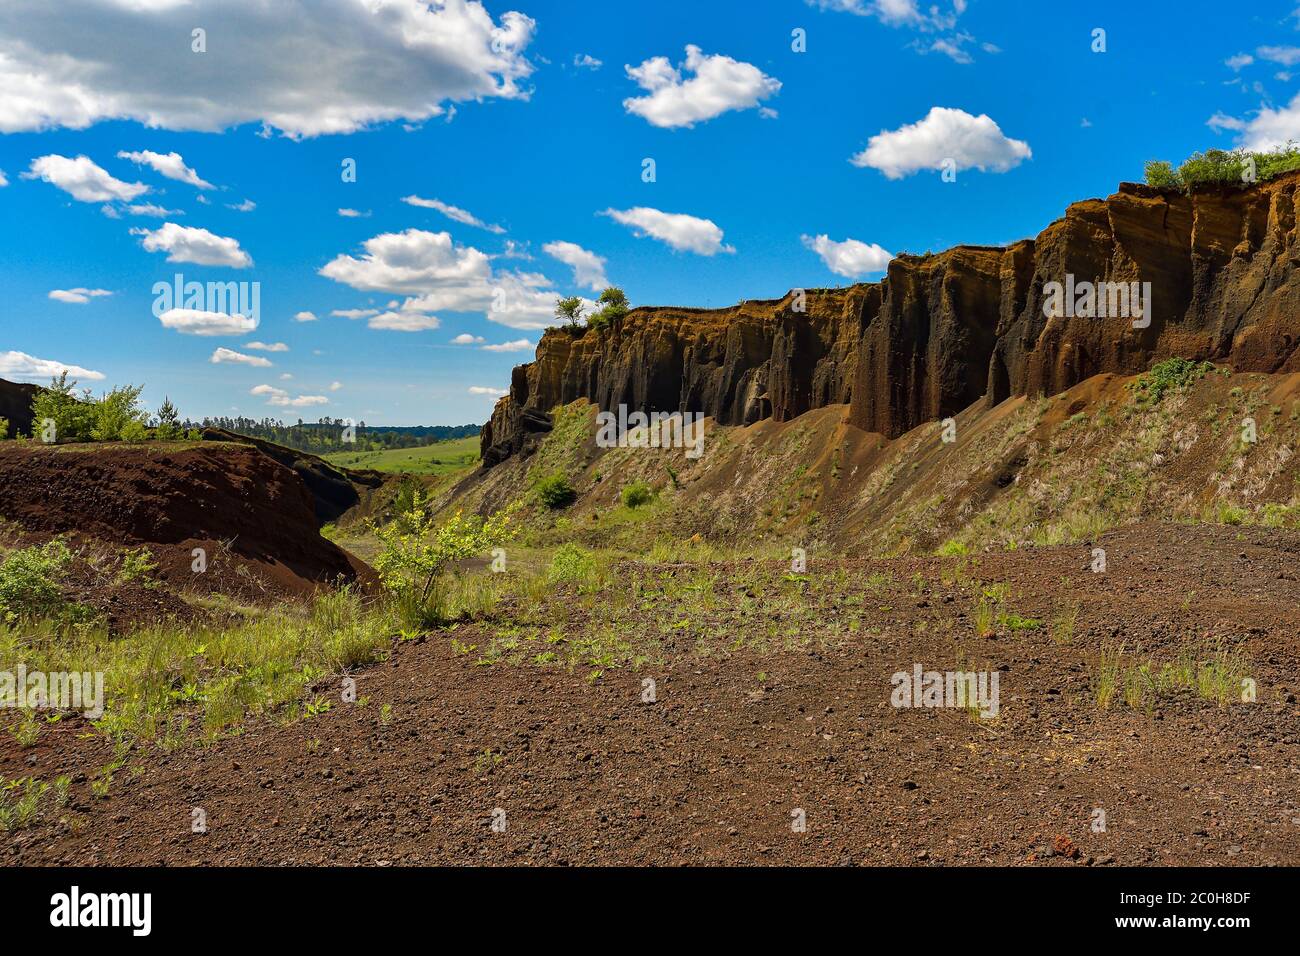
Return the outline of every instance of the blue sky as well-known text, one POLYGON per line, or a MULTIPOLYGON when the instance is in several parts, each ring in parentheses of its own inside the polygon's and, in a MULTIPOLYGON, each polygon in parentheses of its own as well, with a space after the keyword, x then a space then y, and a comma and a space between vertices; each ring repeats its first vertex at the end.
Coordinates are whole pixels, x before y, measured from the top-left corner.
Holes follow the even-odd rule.
POLYGON ((602 280, 622 286, 634 304, 721 306, 807 287, 877 279, 889 255, 972 243, 999 244, 1038 233, 1072 201, 1110 193, 1153 157, 1177 161, 1197 149, 1300 139, 1300 23, 1293 3, 1019 3, 982 0, 920 8, 909 0, 621 3, 545 0, 430 3, 391 0, 378 12, 358 0, 262 3, 251 0, 7 0, 0 12, 0 280, 0 376, 44 381, 47 367, 67 365, 104 376, 81 380, 95 389, 142 383, 151 408, 168 394, 184 414, 354 418, 381 425, 482 422, 514 365, 529 360, 555 295, 594 297, 602 280), (187 280, 260 283, 258 327, 246 330, 228 316, 155 315, 153 285, 179 273, 187 280), (806 51, 795 52, 792 30, 805 30, 806 51), (356 161, 356 182, 343 179, 344 160, 356 161), (1105 52, 1093 52, 1095 29, 1105 30, 1105 52), (642 181, 645 159, 654 159, 655 182, 642 181), (193 28, 203 28, 206 50, 196 53, 193 28), (935 170, 952 158, 955 182, 935 170))

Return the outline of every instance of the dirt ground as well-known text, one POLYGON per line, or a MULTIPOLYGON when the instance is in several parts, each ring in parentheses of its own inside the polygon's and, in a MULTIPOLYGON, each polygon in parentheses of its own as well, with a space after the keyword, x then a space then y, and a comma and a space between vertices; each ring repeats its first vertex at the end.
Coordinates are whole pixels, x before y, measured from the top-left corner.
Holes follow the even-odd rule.
MULTIPOLYGON (((1141 525, 1104 536, 1107 571, 1093 574, 1088 545, 1017 551, 978 556, 810 564, 804 576, 773 565, 762 572, 782 602, 745 603, 754 579, 717 565, 716 604, 691 626, 673 630, 680 608, 647 608, 625 620, 628 637, 652 637, 655 650, 641 667, 608 667, 592 680, 586 670, 498 660, 486 665, 464 646, 487 647, 506 616, 396 644, 389 661, 354 673, 359 703, 337 702, 327 713, 289 725, 254 721, 243 734, 180 750, 137 749, 103 798, 91 793, 87 776, 113 757, 79 718, 61 721, 24 750, 7 734, 0 743, 0 771, 5 777, 75 775, 64 819, 8 834, 0 859, 10 865, 437 864, 1300 865, 1300 534, 1253 528, 1141 525), (1135 659, 1170 660, 1186 643, 1209 640, 1240 654, 1258 688, 1257 701, 1219 703, 1183 689, 1135 709, 1118 698, 1105 710, 1096 701, 1100 649, 1122 643, 1135 659), (961 709, 892 707, 892 673, 954 667, 999 671, 1000 713, 984 721, 961 709), (992 581, 1008 585, 1004 605, 1028 623, 977 634, 970 597, 992 581), (1072 632, 1051 624, 1067 608, 1079 609, 1072 632), (803 640, 753 641, 759 632, 804 635, 803 640), (193 832, 196 807, 206 816, 206 832, 193 832), (644 701, 646 677, 654 681, 655 702, 644 701)), ((565 599, 576 632, 599 600, 565 599)), ((699 568, 674 566, 662 574, 699 576, 699 568)))

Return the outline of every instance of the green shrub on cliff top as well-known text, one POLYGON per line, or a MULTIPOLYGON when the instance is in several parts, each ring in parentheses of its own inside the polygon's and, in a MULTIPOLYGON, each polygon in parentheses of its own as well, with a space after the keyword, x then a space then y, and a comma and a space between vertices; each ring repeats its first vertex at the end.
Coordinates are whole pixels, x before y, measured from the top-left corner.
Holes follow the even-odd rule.
POLYGON ((1252 151, 1241 149, 1229 151, 1214 149, 1192 154, 1176 170, 1167 161, 1155 160, 1146 163, 1145 176, 1147 184, 1160 188, 1176 188, 1186 191, 1202 185, 1218 183, 1243 185, 1253 182, 1265 182, 1285 172, 1300 168, 1300 145, 1288 143, 1267 151, 1252 151))

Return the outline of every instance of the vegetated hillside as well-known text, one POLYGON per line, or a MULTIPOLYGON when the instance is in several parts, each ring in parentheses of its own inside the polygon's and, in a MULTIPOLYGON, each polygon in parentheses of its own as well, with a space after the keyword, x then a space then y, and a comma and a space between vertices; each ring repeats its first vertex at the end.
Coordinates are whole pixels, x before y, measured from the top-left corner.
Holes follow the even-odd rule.
POLYGON ((1090 541, 1109 527, 1145 519, 1300 527, 1300 478, 1295 453, 1300 444, 1300 374, 1229 373, 1227 369, 1174 361, 1139 376, 1096 375, 1053 397, 1010 397, 992 408, 977 400, 956 415, 949 443, 941 423, 925 423, 893 439, 854 426, 850 405, 817 408, 785 423, 767 419, 746 427, 707 424, 703 455, 696 461, 671 448, 597 448, 593 405, 581 400, 556 411, 555 425, 530 456, 517 456, 464 480, 446 499, 451 506, 493 510, 520 496, 530 497, 541 478, 561 473, 578 495, 572 506, 552 512, 535 503, 533 526, 540 536, 642 550, 656 541, 671 549, 701 539, 763 551, 798 544, 833 554, 872 556, 991 549, 1090 541), (634 509, 620 503, 621 490, 641 480, 656 494, 652 502, 634 509))
POLYGON ((788 422, 811 410, 842 404, 846 423, 891 439, 965 409, 984 396, 994 406, 1013 396, 1055 395, 1101 373, 1134 374, 1169 356, 1215 361, 1239 371, 1292 372, 1300 370, 1300 246, 1296 228, 1299 174, 1289 173, 1259 186, 1208 188, 1191 194, 1124 183, 1112 197, 1077 202, 1038 236, 1004 248, 961 246, 932 256, 901 255, 890 263, 885 280, 842 289, 805 291, 803 312, 796 292, 775 301, 746 301, 730 309, 637 308, 604 331, 547 330, 532 363, 514 368, 509 389, 482 433, 483 461, 489 467, 532 447, 551 426, 550 409, 584 398, 602 408, 700 412, 722 425, 788 422), (1079 281, 1150 282, 1150 326, 1136 329, 1131 318, 1046 317, 1045 285, 1079 281))

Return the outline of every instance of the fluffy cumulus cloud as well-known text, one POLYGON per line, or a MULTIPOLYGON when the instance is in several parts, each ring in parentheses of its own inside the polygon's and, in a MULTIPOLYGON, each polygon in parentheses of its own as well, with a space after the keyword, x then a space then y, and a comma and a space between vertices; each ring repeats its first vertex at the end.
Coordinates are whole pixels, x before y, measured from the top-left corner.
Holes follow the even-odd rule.
POLYGON ((167 261, 171 262, 237 268, 244 268, 253 265, 251 257, 241 249, 237 239, 219 236, 203 228, 181 226, 172 222, 166 222, 158 230, 132 229, 132 234, 141 235, 143 248, 152 252, 162 251, 168 253, 167 261))
MULTIPOLYGON (((86 156, 82 155, 72 158, 50 153, 32 160, 28 171, 22 177, 29 179, 39 179, 55 186, 82 202, 130 201, 147 192, 149 187, 141 183, 127 183, 117 179, 86 156)), ((0 98, 3 97, 3 80, 0 78, 0 98)))
POLYGON ((1300 93, 1287 104, 1279 107, 1264 105, 1249 119, 1239 118, 1217 113, 1207 121, 1207 125, 1217 131, 1227 130, 1236 133, 1236 145, 1255 151, 1267 151, 1300 139, 1300 93))
POLYGON ((117 157, 142 165, 148 166, 166 178, 190 184, 200 189, 208 190, 216 188, 212 184, 202 179, 195 170, 187 166, 181 155, 175 152, 164 154, 145 150, 143 151, 118 151, 117 157))
POLYGON ((292 398, 286 390, 265 384, 255 386, 250 390, 250 394, 256 396, 265 396, 268 404, 275 407, 302 408, 329 404, 329 400, 326 396, 318 395, 298 395, 292 398))
POLYGON ((8 186, 8 180, 3 170, 0 170, 0 187, 8 186))
POLYGON ((536 30, 533 19, 512 10, 494 18, 479 0, 282 0, 276 3, 223 0, 190 0, 176 3, 136 0, 6 0, 0 7, 0 132, 32 131, 56 127, 83 128, 100 121, 122 118, 165 129, 215 131, 254 121, 296 137, 351 132, 372 124, 396 120, 417 122, 448 112, 448 103, 528 97, 527 79, 533 69, 524 53, 536 30), (198 25, 208 25, 207 52, 192 53, 191 32, 198 25))
POLYGON ((648 95, 625 99, 623 105, 628 112, 642 117, 656 127, 689 127, 729 111, 753 108, 780 91, 781 83, 750 64, 722 55, 705 55, 698 46, 687 45, 684 71, 695 75, 683 80, 682 72, 663 56, 651 58, 636 66, 625 66, 627 73, 648 95))
POLYGON ((503 234, 505 231, 503 227, 485 222, 466 210, 443 202, 437 199, 426 199, 413 194, 402 198, 402 202, 416 207, 432 209, 442 214, 453 221, 478 228, 484 229, 495 234, 503 234))
POLYGON ((179 308, 175 308, 163 312, 159 317, 161 324, 180 333, 202 336, 243 335, 256 329, 258 323, 255 318, 218 312, 179 308))
POLYGON ((111 291, 100 289, 79 288, 51 290, 48 294, 49 299, 70 304, 87 304, 91 298, 111 296, 111 291))
POLYGON ((102 380, 106 376, 101 372, 58 361, 38 358, 19 351, 0 351, 0 377, 12 381, 23 381, 47 384, 51 378, 59 377, 66 370, 70 378, 81 380, 102 380))
POLYGON ((639 235, 652 237, 665 243, 675 250, 692 252, 704 256, 712 256, 720 252, 734 253, 734 247, 723 244, 723 230, 710 220, 679 213, 669 213, 647 207, 635 207, 627 210, 606 209, 603 213, 621 224, 631 227, 639 235))
POLYGON ((410 229, 401 232, 380 234, 363 242, 361 255, 338 255, 321 269, 319 274, 361 291, 395 293, 408 297, 383 311, 372 309, 335 310, 333 314, 367 319, 370 327, 412 331, 437 327, 436 311, 482 311, 491 321, 522 330, 541 329, 552 323, 556 294, 548 277, 534 273, 494 271, 489 256, 472 247, 455 244, 449 234, 410 229))
POLYGON ((472 395, 485 396, 498 398, 508 394, 508 389, 495 388, 486 386, 469 386, 468 393, 472 395))
POLYGON ((925 118, 892 131, 884 131, 870 138, 867 147, 849 160, 856 166, 878 169, 889 179, 899 179, 922 170, 941 169, 946 160, 953 160, 955 170, 975 168, 981 171, 1006 172, 1032 156, 1028 143, 1005 136, 996 122, 986 115, 974 116, 960 109, 932 107, 925 118))
POLYGON ((263 357, 244 354, 222 347, 217 347, 211 355, 210 362, 214 364, 226 363, 241 364, 254 367, 269 367, 273 364, 267 359, 263 357))
POLYGON ((877 244, 869 244, 853 239, 838 241, 831 240, 827 235, 810 236, 805 235, 800 238, 804 245, 819 256, 829 270, 838 275, 853 278, 885 270, 889 262, 893 258, 892 254, 877 244))
POLYGON ((313 312, 306 310, 300 311, 293 316, 294 321, 299 322, 306 322, 317 321, 317 317, 313 312))
POLYGON ((603 290, 608 284, 605 273, 606 259, 571 242, 563 241, 553 241, 542 246, 544 252, 569 266, 573 269, 575 284, 597 291, 603 290))
POLYGON ((481 344, 486 340, 481 336, 475 336, 468 333, 463 333, 458 335, 451 340, 452 344, 460 345, 481 344))
POLYGON ((284 342, 266 343, 258 341, 248 342, 245 347, 251 350, 255 350, 271 352, 285 352, 289 351, 289 346, 284 342))

